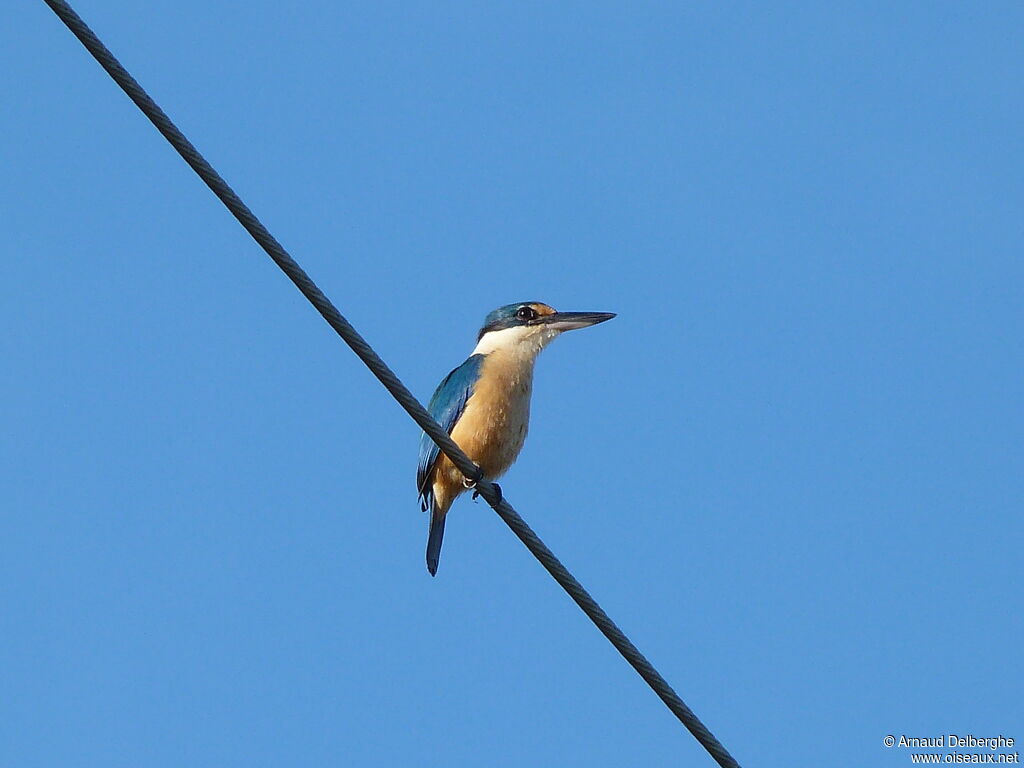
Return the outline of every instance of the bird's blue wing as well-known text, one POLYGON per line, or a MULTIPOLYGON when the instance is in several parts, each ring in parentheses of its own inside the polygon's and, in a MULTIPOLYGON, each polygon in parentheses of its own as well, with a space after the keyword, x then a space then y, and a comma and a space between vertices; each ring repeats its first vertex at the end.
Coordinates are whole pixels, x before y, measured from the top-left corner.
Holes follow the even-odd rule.
MULTIPOLYGON (((478 354, 471 356, 461 365, 449 373, 436 389, 428 405, 428 412, 449 435, 465 409, 466 404, 472 394, 484 357, 478 354)), ((423 432, 420 442, 417 475, 417 487, 424 510, 429 506, 431 491, 428 481, 429 475, 438 458, 440 450, 430 437, 423 432)))

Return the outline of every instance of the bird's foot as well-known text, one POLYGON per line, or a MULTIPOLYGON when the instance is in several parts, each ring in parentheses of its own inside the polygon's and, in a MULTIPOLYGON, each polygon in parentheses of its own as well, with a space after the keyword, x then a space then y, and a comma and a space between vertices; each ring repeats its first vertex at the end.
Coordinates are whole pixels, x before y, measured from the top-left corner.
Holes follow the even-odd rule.
POLYGON ((473 491, 471 498, 474 501, 481 495, 477 489, 478 484, 483 478, 482 472, 476 479, 471 479, 463 476, 463 484, 466 489, 472 489, 473 491))
MULTIPOLYGON (((466 489, 472 489, 473 491, 471 498, 475 501, 481 495, 478 486, 479 482, 485 481, 485 477, 481 473, 476 479, 463 478, 463 484, 466 489)), ((500 487, 495 481, 491 483, 496 492, 498 504, 502 501, 503 497, 502 491, 500 487)))
MULTIPOLYGON (((493 488, 494 488, 497 495, 497 500, 499 504, 503 499, 503 495, 501 487, 496 483, 492 483, 493 488)), ((471 498, 475 500, 481 495, 479 491, 474 484, 474 490, 471 498)))

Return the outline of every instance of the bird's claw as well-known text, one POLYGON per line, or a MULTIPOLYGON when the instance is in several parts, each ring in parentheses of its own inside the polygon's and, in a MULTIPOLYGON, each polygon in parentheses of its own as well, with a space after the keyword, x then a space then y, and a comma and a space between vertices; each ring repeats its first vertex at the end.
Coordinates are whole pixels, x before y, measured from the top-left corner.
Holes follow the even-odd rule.
MULTIPOLYGON (((503 495, 501 487, 496 483, 491 483, 496 493, 497 497, 497 502, 500 503, 503 499, 503 495)), ((479 491, 474 484, 474 490, 471 498, 475 500, 481 495, 479 491)))
MULTIPOLYGON (((482 478, 475 480, 464 479, 464 484, 467 489, 473 489, 471 500, 476 501, 481 495, 477 484, 484 478, 482 478)), ((503 498, 501 487, 496 483, 491 482, 496 493, 499 504, 503 498)))

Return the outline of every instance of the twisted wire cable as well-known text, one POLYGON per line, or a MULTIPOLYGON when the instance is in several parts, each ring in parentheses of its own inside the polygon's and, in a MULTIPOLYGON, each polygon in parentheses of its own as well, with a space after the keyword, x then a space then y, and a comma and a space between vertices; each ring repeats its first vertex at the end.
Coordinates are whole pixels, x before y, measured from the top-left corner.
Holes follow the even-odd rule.
POLYGON ((735 760, 641 653, 490 482, 484 480, 480 470, 434 420, 366 341, 344 317, 238 196, 76 13, 65 0, 43 0, 197 174, 412 418, 434 441, 465 477, 476 480, 479 493, 673 713, 722 768, 740 768, 735 760))

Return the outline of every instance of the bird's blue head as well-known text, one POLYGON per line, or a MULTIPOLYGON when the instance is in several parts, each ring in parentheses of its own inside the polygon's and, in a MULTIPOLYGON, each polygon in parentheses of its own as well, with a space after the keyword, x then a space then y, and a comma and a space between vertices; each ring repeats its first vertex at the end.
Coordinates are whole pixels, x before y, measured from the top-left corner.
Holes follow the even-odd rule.
POLYGON ((487 315, 478 335, 478 349, 485 347, 490 349, 509 344, 527 344, 541 348, 563 331, 588 327, 615 317, 615 313, 583 312, 560 312, 541 302, 528 301, 504 305, 494 310, 487 315))

